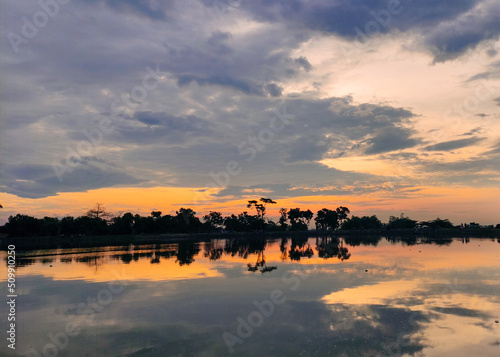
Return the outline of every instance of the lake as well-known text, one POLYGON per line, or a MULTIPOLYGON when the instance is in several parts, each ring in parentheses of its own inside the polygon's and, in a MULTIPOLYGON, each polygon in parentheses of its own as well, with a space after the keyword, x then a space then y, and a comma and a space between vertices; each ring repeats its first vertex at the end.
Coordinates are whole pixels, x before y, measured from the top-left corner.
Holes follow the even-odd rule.
MULTIPOLYGON (((185 240, 177 243, 161 244, 65 248, 22 251, 20 244, 16 248, 16 350, 9 349, 4 335, 0 353, 7 356, 401 356, 500 356, 500 239, 453 239, 357 237, 333 238, 300 238, 246 238, 220 239, 202 242, 185 240)), ((6 273, 1 276, 0 289, 7 296, 6 273)), ((7 309, 2 315, 2 327, 7 329, 7 309)), ((2 250, 2 258, 6 266, 7 253, 2 250)))

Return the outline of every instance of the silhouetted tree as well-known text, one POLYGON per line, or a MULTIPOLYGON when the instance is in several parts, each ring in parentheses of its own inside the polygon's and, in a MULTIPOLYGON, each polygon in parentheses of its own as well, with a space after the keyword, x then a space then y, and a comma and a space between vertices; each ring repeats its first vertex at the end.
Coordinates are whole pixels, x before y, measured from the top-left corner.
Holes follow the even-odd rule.
POLYGON ((281 208, 279 211, 280 215, 279 222, 279 224, 282 230, 287 230, 288 226, 289 226, 287 223, 288 218, 287 216, 288 210, 285 208, 281 208))
POLYGON ((277 203, 270 198, 266 198, 262 197, 259 201, 253 200, 249 200, 247 206, 247 208, 255 208, 259 217, 263 219, 265 215, 266 209, 266 205, 269 204, 275 204, 277 203))
POLYGON ((336 208, 337 216, 338 214, 339 225, 340 225, 347 219, 348 215, 350 212, 348 208, 343 206, 339 206, 341 207, 336 208))
POLYGON ((157 227, 159 233, 165 233, 174 232, 176 229, 177 218, 171 215, 163 215, 156 221, 157 227))
POLYGON ((316 225, 316 229, 321 230, 334 230, 338 228, 339 224, 339 217, 338 212, 324 208, 317 212, 317 215, 315 219, 316 225))
POLYGON ((107 222, 101 218, 85 216, 82 216, 75 219, 75 224, 76 230, 78 234, 94 236, 92 235, 103 235, 109 233, 108 228, 107 222))
POLYGON ((160 218, 162 214, 162 212, 160 211, 153 211, 151 212, 151 216, 152 216, 154 220, 156 220, 160 219, 160 218))
POLYGON ((454 228, 454 225, 448 220, 450 219, 445 219, 443 220, 438 217, 438 218, 434 220, 429 222, 429 226, 433 229, 442 228, 454 228))
POLYGON ((404 216, 403 212, 399 218, 392 216, 389 218, 389 222, 387 226, 388 229, 404 229, 415 228, 416 224, 416 221, 404 216))
POLYGON ((195 216, 196 212, 189 208, 180 208, 179 211, 176 211, 176 222, 178 231, 184 233, 192 233, 197 232, 201 225, 201 222, 198 217, 195 216))
POLYGON ((258 201, 254 200, 249 200, 247 206, 247 208, 255 208, 258 216, 260 218, 262 218, 265 213, 265 206, 262 204, 258 203, 258 201))
POLYGON ((143 217, 138 214, 134 215, 134 219, 133 226, 134 228, 133 232, 137 234, 151 234, 156 233, 156 229, 158 225, 155 221, 152 216, 144 217, 143 217))
POLYGON ((287 215, 291 225, 290 229, 294 231, 304 231, 308 230, 308 225, 313 216, 313 212, 309 210, 305 211, 301 211, 300 208, 294 208, 289 210, 287 215))
POLYGON ((40 230, 39 234, 43 236, 58 236, 59 234, 59 222, 58 218, 48 217, 44 217, 42 221, 40 223, 40 230))
POLYGON ((341 228, 345 230, 351 230, 374 229, 381 229, 383 226, 382 222, 377 218, 378 217, 374 215, 369 217, 365 216, 361 217, 353 216, 349 218, 342 224, 341 228))
POLYGON ((128 212, 121 217, 114 217, 110 226, 111 233, 116 234, 132 234, 134 229, 134 217, 132 213, 128 212))
POLYGON ((17 214, 16 216, 9 216, 8 221, 5 226, 8 234, 12 236, 36 236, 40 234, 41 221, 34 217, 29 216, 21 214, 17 214))
POLYGON ((222 227, 224 223, 224 218, 223 218, 221 213, 220 212, 210 211, 209 214, 208 214, 203 217, 204 221, 208 224, 211 229, 218 229, 222 227))
POLYGON ((87 211, 86 216, 92 218, 98 218, 106 220, 110 218, 112 215, 111 213, 107 211, 102 203, 96 203, 96 207, 87 211))
POLYGON ((64 236, 72 236, 78 234, 74 218, 70 216, 61 219, 59 223, 60 230, 60 234, 64 236))
POLYGON ((266 198, 262 197, 261 199, 260 197, 260 202, 262 202, 262 204, 261 204, 263 207, 261 218, 265 218, 264 217, 266 210, 267 204, 274 204, 278 203, 270 198, 266 198))

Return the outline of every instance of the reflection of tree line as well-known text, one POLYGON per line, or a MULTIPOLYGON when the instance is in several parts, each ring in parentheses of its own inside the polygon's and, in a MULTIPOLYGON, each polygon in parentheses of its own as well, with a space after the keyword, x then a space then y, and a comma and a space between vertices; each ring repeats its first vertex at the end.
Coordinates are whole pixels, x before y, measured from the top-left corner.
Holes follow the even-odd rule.
MULTIPOLYGON (((300 237, 273 239, 262 237, 242 237, 201 242, 192 240, 187 240, 172 244, 155 244, 143 246, 114 246, 111 251, 107 248, 87 248, 83 251, 60 255, 61 249, 33 251, 26 257, 18 256, 16 260, 17 267, 22 267, 36 263, 51 264, 55 262, 58 255, 61 263, 70 263, 74 262, 96 267, 105 263, 107 256, 114 260, 119 260, 126 264, 143 259, 149 259, 151 264, 159 264, 162 259, 167 260, 175 258, 175 262, 180 266, 191 265, 203 249, 203 256, 211 261, 221 260, 226 256, 248 259, 255 255, 256 262, 247 265, 249 271, 269 272, 277 268, 273 266, 267 266, 265 258, 265 250, 279 241, 280 257, 281 261, 299 261, 311 258, 316 254, 319 258, 330 259, 348 260, 351 255, 347 246, 371 245, 376 247, 383 237, 378 236, 349 236, 342 238, 334 237, 318 237, 313 241, 306 237, 300 237), (121 252, 114 254, 113 250, 121 252)), ((406 237, 385 237, 387 241, 393 244, 413 245, 422 244, 451 245, 453 238, 441 238, 405 236, 406 237)), ((469 243, 468 239, 462 239, 462 243, 469 243)), ((500 243, 500 239, 496 240, 500 243)))
MULTIPOLYGON (((91 266, 98 266, 105 263, 107 257, 114 260, 119 260, 126 264, 143 259, 149 259, 151 264, 159 264, 162 259, 166 260, 176 258, 175 262, 182 266, 192 264, 203 249, 203 256, 211 261, 221 260, 226 256, 250 259, 254 256, 256 261, 247 265, 249 271, 259 271, 263 273, 275 270, 277 266, 268 266, 265 257, 265 250, 278 240, 261 237, 248 238, 244 236, 232 239, 218 240, 211 240, 207 242, 188 240, 173 244, 159 244, 143 247, 125 246, 121 252, 116 254, 104 251, 96 252, 79 256, 62 256, 58 259, 63 263, 81 263, 91 266)), ((311 258, 316 254, 311 246, 308 237, 287 239, 283 237, 280 241, 281 260, 299 261, 305 258, 311 258)), ((323 238, 316 239, 316 251, 319 257, 326 259, 337 257, 342 260, 348 259, 350 255, 341 238, 323 238)), ((37 257, 36 253, 29 257, 18 257, 17 262, 18 266, 30 265, 36 262, 46 264, 55 262, 57 251, 44 251, 44 255, 52 255, 48 257, 37 257)))

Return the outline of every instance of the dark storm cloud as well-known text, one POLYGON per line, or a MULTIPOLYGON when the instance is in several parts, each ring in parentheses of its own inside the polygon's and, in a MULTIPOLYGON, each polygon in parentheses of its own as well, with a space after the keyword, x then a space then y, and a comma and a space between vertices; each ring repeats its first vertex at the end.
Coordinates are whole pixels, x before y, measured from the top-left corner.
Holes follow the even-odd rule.
POLYGON ((491 40, 498 40, 500 33, 500 22, 498 21, 500 14, 500 3, 493 1, 478 2, 477 8, 473 11, 462 14, 452 21, 442 23, 435 28, 426 35, 425 43, 431 50, 434 56, 434 62, 442 62, 459 57, 470 49, 474 49, 480 42, 491 40))
MULTIPOLYGON (((250 13, 255 20, 263 22, 285 22, 291 27, 299 27, 310 30, 329 33, 352 40, 364 41, 374 35, 388 33, 392 31, 415 31, 423 35, 423 45, 434 57, 434 62, 442 62, 456 58, 485 41, 498 39, 500 34, 500 23, 498 19, 500 12, 500 3, 493 1, 465 0, 447 0, 438 2, 431 0, 416 1, 408 0, 364 0, 336 2, 328 1, 283 0, 271 1, 260 0, 243 2, 240 7, 250 13)), ((208 7, 210 2, 206 1, 208 7)))
POLYGON ((484 140, 484 138, 476 137, 471 138, 454 140, 439 143, 425 147, 423 150, 430 151, 449 151, 462 148, 471 146, 475 144, 484 140))
POLYGON ((41 164, 23 164, 2 166, 2 182, 6 187, 4 192, 27 198, 40 198, 55 195, 59 192, 80 192, 88 190, 119 185, 133 185, 142 181, 129 175, 122 170, 111 165, 102 165, 99 160, 95 160, 91 158, 82 161, 70 172, 65 175, 63 180, 59 181, 52 166, 41 164))
POLYGON ((363 0, 334 2, 326 0, 315 1, 285 0, 272 1, 258 0, 259 1, 243 2, 242 7, 250 11, 257 20, 273 22, 282 21, 289 21, 296 25, 301 25, 316 30, 331 32, 341 36, 353 38, 357 36, 356 27, 364 30, 367 23, 376 19, 372 12, 379 14, 384 10, 393 10, 387 26, 380 26, 382 32, 387 32, 394 28, 404 31, 415 27, 432 26, 444 21, 452 20, 464 12, 471 9, 478 1, 472 0, 446 0, 438 2, 431 0, 424 0, 416 2, 411 0, 390 1, 384 0, 363 0))

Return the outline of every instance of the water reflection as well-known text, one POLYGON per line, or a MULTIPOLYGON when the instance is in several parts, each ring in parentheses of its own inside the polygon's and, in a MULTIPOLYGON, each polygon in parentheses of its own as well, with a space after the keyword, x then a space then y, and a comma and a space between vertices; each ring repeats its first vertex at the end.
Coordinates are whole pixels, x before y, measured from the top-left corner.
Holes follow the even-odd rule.
MULTIPOLYGON (((99 248, 72 248, 64 250, 54 249, 34 250, 19 254, 16 263, 18 268, 36 263, 47 264, 53 263, 58 256, 59 261, 68 264, 73 262, 82 263, 92 266, 98 266, 104 264, 107 258, 117 259, 126 264, 143 259, 148 259, 151 264, 159 264, 161 260, 175 258, 175 262, 180 266, 192 264, 197 256, 202 256, 214 262, 228 256, 249 259, 252 255, 256 255, 256 264, 248 263, 249 271, 256 271, 261 266, 265 273, 276 269, 276 267, 267 267, 264 255, 267 248, 276 243, 277 239, 268 239, 264 237, 239 238, 212 240, 205 242, 200 242, 192 240, 184 240, 176 243, 147 245, 147 244, 99 248), (69 254, 78 256, 68 256, 69 254)), ((317 253, 318 257, 325 259, 336 258, 342 261, 349 259, 351 255, 347 245, 373 244, 373 239, 346 239, 335 237, 327 237, 315 238, 314 243, 309 237, 295 237, 293 238, 280 238, 279 243, 281 255, 280 261, 299 261, 312 258, 317 253)), ((382 238, 378 237, 377 242, 382 238)))
MULTIPOLYGON (((69 339, 68 346, 58 350, 58 356, 256 356, 383 356, 406 355, 442 356, 498 356, 500 351, 500 325, 494 322, 500 318, 500 245, 497 239, 451 239, 439 240, 422 237, 329 237, 257 238, 240 237, 199 242, 186 240, 173 243, 131 244, 94 247, 59 247, 20 251, 18 262, 18 279, 22 287, 19 298, 18 345, 17 355, 35 355, 30 348, 40 353, 51 340, 49 334, 58 335, 70 321, 79 324, 81 332, 69 339), (127 284, 108 298, 102 292, 109 291, 119 275, 127 284), (237 337, 232 355, 223 337, 225 332, 237 337), (274 290, 282 293, 283 304, 267 305, 274 290), (252 331, 241 335, 246 323, 252 331), (255 319, 261 314, 262 323, 255 319)), ((7 289, 3 280, 0 289, 7 289)), ((7 353, 3 345, 0 354, 7 353)))
MULTIPOLYGON (((256 255, 256 264, 248 263, 249 271, 257 271, 256 267, 263 267, 265 263, 264 255, 266 250, 279 241, 280 261, 294 261, 299 262, 316 256, 323 259, 336 259, 343 261, 350 259, 352 254, 349 247, 368 246, 376 247, 380 242, 387 242, 404 246, 427 245, 448 246, 452 244, 454 238, 441 238, 406 236, 401 237, 361 236, 333 237, 324 236, 315 238, 299 237, 273 239, 262 237, 242 237, 223 239, 215 239, 207 241, 185 240, 174 243, 141 244, 137 245, 132 244, 100 247, 73 247, 64 248, 59 245, 55 248, 29 250, 29 242, 23 243, 24 251, 18 251, 16 266, 20 268, 38 263, 45 264, 51 264, 56 261, 69 264, 73 262, 82 263, 92 266, 99 266, 103 264, 109 259, 116 259, 126 264, 144 259, 149 260, 151 264, 158 264, 163 260, 173 259, 180 266, 193 264, 198 256, 206 258, 210 261, 215 262, 226 257, 239 257, 246 260, 252 255, 256 255)), ((460 241, 464 244, 470 244, 470 238, 456 238, 455 241, 460 241)), ((495 242, 495 238, 487 241, 495 242)))

